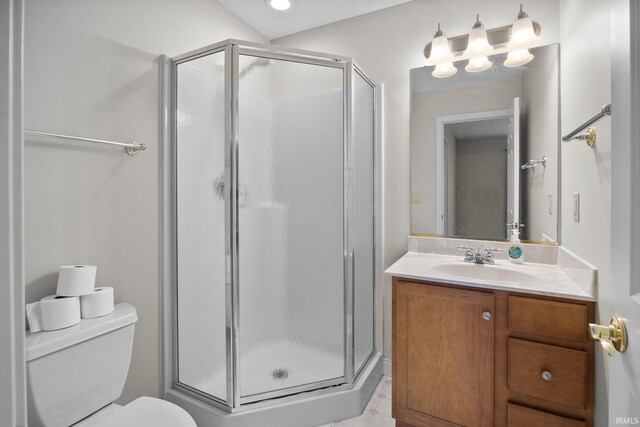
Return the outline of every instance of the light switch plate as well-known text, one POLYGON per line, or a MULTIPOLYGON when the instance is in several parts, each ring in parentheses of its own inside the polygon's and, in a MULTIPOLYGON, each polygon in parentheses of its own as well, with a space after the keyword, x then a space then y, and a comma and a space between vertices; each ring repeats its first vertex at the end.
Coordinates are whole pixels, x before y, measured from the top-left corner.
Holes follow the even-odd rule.
POLYGON ((576 222, 580 222, 580 193, 573 193, 573 220, 576 222))

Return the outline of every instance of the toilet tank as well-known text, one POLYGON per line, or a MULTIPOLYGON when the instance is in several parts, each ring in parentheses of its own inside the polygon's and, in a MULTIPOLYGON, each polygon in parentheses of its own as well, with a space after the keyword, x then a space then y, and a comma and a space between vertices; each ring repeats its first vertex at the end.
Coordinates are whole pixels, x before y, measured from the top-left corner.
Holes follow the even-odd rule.
POLYGON ((111 403, 121 395, 127 375, 131 357, 135 323, 137 319, 136 309, 130 304, 120 303, 115 306, 114 312, 102 317, 91 319, 84 319, 77 325, 57 331, 26 333, 28 421, 30 427, 68 427, 111 403))

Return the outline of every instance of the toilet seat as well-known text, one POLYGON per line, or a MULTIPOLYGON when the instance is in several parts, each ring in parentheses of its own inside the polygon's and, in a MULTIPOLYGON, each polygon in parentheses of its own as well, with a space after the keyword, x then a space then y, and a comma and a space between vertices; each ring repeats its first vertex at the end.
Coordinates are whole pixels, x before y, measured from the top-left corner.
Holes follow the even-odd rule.
POLYGON ((93 425, 95 427, 197 427, 196 423, 190 415, 183 409, 174 404, 160 399, 148 397, 140 397, 118 410, 108 417, 93 425))

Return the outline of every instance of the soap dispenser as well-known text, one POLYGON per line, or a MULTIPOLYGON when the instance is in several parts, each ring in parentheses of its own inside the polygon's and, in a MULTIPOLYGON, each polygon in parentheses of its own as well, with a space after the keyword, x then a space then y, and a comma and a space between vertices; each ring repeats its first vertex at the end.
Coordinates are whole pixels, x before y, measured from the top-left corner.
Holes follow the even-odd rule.
POLYGON ((509 246, 508 250, 508 254, 509 258, 512 263, 517 263, 522 264, 524 260, 524 248, 519 238, 520 229, 521 224, 515 223, 509 224, 512 228, 511 229, 511 237, 509 246))

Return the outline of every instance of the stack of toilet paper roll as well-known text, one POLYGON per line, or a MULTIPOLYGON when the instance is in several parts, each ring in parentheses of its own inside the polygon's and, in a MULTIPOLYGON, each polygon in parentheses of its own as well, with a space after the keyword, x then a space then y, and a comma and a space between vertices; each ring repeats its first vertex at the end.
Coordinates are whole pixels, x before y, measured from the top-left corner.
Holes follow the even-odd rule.
POLYGON ((38 302, 27 304, 26 308, 28 324, 31 332, 50 331, 65 328, 78 324, 82 318, 94 318, 110 314, 114 309, 114 293, 112 287, 95 287, 95 282, 97 266, 93 265, 72 265, 70 266, 61 266, 55 295, 51 295, 43 298, 38 302))

